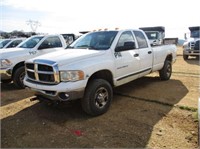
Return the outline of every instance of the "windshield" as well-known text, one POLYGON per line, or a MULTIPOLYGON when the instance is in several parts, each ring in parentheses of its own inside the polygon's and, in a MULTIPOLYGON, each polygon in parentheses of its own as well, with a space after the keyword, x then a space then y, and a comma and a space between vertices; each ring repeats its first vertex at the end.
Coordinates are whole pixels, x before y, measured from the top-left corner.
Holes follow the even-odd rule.
POLYGON ((34 48, 44 36, 39 36, 41 37, 34 37, 29 39, 18 47, 23 48, 34 48))
POLYGON ((150 39, 158 39, 158 32, 145 32, 149 40, 150 39))
POLYGON ((7 43, 11 41, 10 39, 7 39, 0 42, 0 48, 3 48, 7 43))
POLYGON ((193 38, 200 38, 200 30, 195 30, 197 31, 192 31, 190 37, 193 38))
POLYGON ((109 49, 118 31, 100 31, 98 32, 94 32, 84 35, 81 37, 76 41, 70 45, 70 48, 81 49, 79 48, 88 49, 101 50, 105 50, 109 49))

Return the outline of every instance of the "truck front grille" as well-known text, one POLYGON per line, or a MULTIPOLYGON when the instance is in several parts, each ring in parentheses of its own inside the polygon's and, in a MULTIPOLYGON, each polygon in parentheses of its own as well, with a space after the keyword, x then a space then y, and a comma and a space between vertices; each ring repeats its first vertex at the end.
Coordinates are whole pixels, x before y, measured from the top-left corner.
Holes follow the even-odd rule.
POLYGON ((52 66, 49 66, 40 64, 39 66, 38 64, 38 70, 41 71, 45 71, 52 72, 53 70, 52 66))
POLYGON ((56 63, 52 61, 36 60, 32 63, 27 62, 25 65, 26 71, 26 75, 28 80, 33 82, 37 82, 43 84, 58 84, 60 79, 59 78, 59 74, 58 67, 56 63))
POLYGON ((190 42, 189 45, 190 49, 194 49, 195 42, 194 44, 194 42, 190 42))
POLYGON ((200 40, 199 40, 197 41, 196 41, 194 46, 194 50, 197 50, 198 53, 200 49, 200 40))

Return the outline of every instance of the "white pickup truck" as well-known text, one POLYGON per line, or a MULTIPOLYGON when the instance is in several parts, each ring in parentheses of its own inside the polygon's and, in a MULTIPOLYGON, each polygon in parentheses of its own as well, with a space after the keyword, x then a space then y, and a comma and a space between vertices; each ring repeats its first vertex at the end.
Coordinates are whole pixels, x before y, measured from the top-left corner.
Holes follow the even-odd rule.
POLYGON ((28 59, 48 53, 60 50, 62 50, 67 47, 65 40, 62 35, 36 35, 29 38, 23 42, 21 43, 15 48, 1 49, 0 52, 0 56, 1 66, 0 68, 1 82, 9 82, 13 81, 16 86, 20 88, 24 88, 23 81, 25 74, 24 61, 28 59))
POLYGON ((24 83, 27 88, 33 90, 36 96, 36 99, 43 100, 47 99, 51 101, 65 101, 77 99, 81 99, 82 107, 86 113, 96 116, 104 113, 109 109, 113 96, 113 87, 115 87, 126 83, 155 71, 159 71, 161 80, 169 80, 172 72, 172 63, 174 63, 176 58, 176 45, 165 45, 152 48, 145 34, 142 30, 114 30, 112 31, 104 31, 92 32, 84 35, 78 39, 66 50, 51 53, 28 60, 25 63, 26 74, 24 79, 24 83))

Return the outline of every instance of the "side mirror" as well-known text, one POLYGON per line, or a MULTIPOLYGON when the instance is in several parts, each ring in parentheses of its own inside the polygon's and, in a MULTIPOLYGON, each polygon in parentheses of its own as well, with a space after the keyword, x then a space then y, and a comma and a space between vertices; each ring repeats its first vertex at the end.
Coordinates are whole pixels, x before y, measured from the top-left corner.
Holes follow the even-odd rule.
POLYGON ((50 48, 52 47, 47 43, 42 43, 39 47, 38 49, 40 50, 50 48))
POLYGON ((187 37, 187 34, 185 32, 184 34, 184 38, 186 41, 187 37))
POLYGON ((115 52, 125 51, 129 50, 136 49, 135 42, 129 41, 130 42, 126 42, 125 41, 124 46, 122 46, 116 47, 115 52))

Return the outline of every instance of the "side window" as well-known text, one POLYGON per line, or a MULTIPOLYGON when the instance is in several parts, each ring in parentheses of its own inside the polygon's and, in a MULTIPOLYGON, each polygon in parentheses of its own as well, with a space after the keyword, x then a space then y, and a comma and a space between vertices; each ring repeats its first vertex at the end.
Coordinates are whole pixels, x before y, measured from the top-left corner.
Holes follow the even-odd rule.
POLYGON ((22 42, 22 40, 16 40, 12 42, 7 48, 13 48, 17 46, 18 44, 22 42))
POLYGON ((146 39, 142 32, 138 31, 133 31, 137 40, 139 48, 147 48, 148 46, 146 39))
POLYGON ((120 47, 125 45, 123 44, 126 42, 135 42, 132 34, 130 31, 126 31, 122 33, 119 39, 116 47, 120 47))
POLYGON ((55 37, 49 37, 43 41, 44 42, 40 45, 39 49, 44 49, 51 48, 62 47, 62 44, 59 38, 60 37, 53 36, 55 37))

